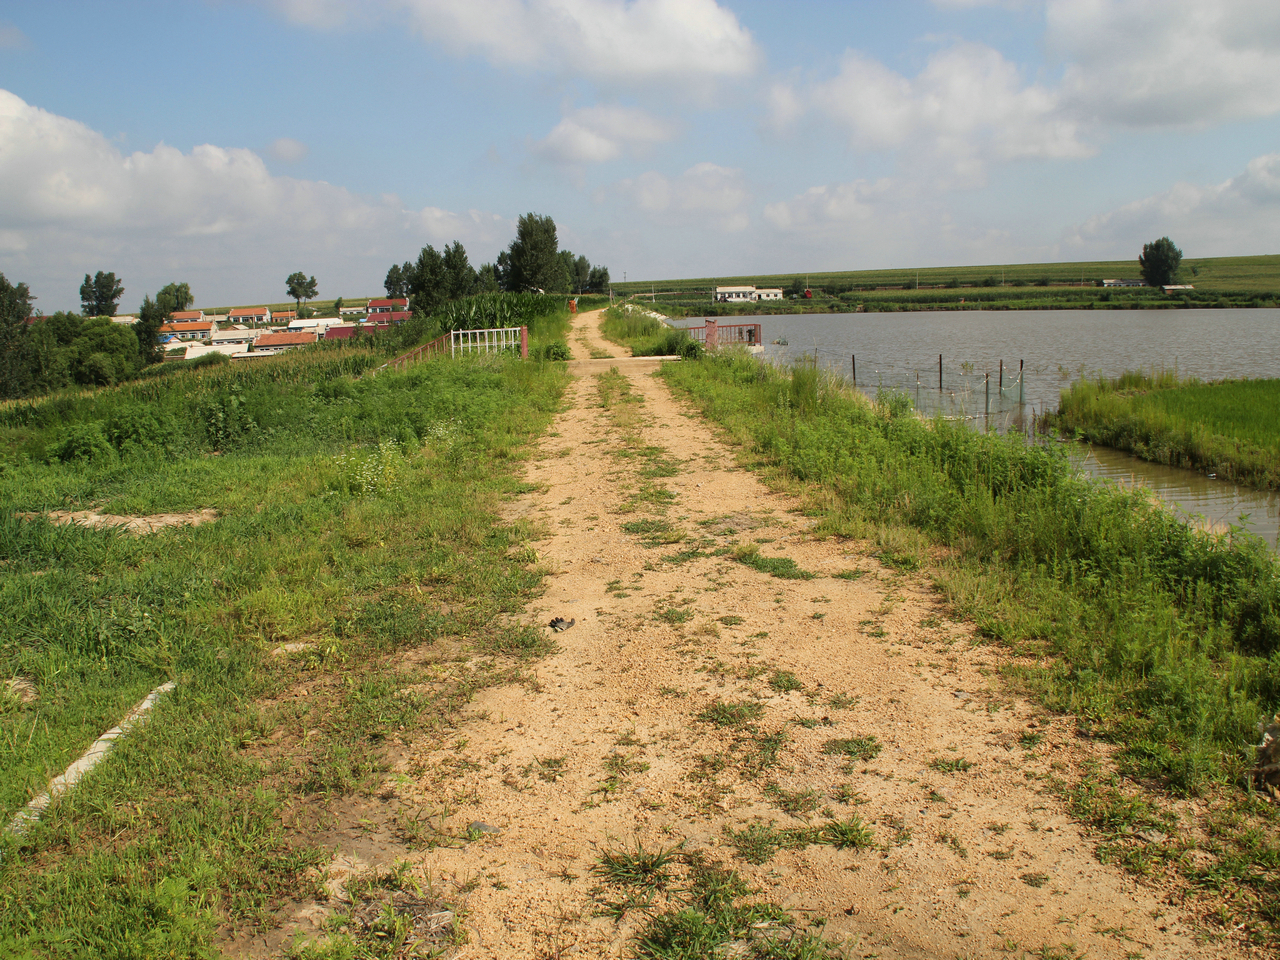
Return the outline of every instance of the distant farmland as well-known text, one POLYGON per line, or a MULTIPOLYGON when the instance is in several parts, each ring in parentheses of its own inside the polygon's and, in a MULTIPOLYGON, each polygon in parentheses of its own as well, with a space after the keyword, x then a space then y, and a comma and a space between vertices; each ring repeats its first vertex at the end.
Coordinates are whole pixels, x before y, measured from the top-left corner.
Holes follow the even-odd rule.
MULTIPOLYGON (((825 294, 836 294, 853 291, 914 291, 918 284, 921 289, 944 289, 949 286, 972 287, 1008 286, 1095 287, 1097 282, 1108 278, 1141 278, 1136 258, 1130 260, 858 270, 815 273, 765 274, 670 280, 645 280, 611 284, 615 293, 627 294, 650 293, 674 295, 683 298, 710 291, 717 285, 749 285, 790 289, 797 281, 825 294)), ((1280 255, 1189 259, 1183 260, 1181 282, 1194 285, 1198 292, 1249 294, 1270 298, 1280 294, 1280 255)))

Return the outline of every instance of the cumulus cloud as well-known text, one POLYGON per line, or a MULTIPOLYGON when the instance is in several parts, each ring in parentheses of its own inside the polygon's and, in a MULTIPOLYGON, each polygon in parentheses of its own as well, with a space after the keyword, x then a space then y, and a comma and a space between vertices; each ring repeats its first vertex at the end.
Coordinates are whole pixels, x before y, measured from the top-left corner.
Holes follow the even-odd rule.
POLYGON ((1180 182, 1169 189, 1091 218, 1066 234, 1065 243, 1072 251, 1086 251, 1091 255, 1128 257, 1153 238, 1167 234, 1191 257, 1245 255, 1271 252, 1280 247, 1280 152, 1253 158, 1241 174, 1217 185, 1202 185, 1180 182))
POLYGON ((621 181, 615 189, 631 201, 636 208, 653 219, 670 224, 685 223, 692 221, 727 232, 742 231, 749 225, 749 218, 745 208, 751 197, 742 169, 724 167, 704 161, 671 178, 655 171, 649 171, 635 178, 621 181))
POLYGON ((534 145, 534 153, 554 162, 568 164, 598 163, 616 159, 626 154, 638 153, 655 144, 671 140, 676 132, 675 125, 637 109, 615 106, 596 106, 577 110, 564 118, 545 138, 534 145))
POLYGON ((933 54, 917 77, 908 78, 855 51, 847 51, 837 76, 802 88, 779 83, 769 95, 775 123, 785 127, 811 110, 842 127, 857 150, 910 150, 917 156, 944 163, 963 179, 980 180, 987 160, 1088 157, 1094 150, 1082 137, 1078 123, 1063 109, 1059 94, 1040 85, 1024 83, 1020 69, 996 50, 980 44, 961 42, 933 54))
POLYGON ((423 39, 463 54, 479 54, 496 65, 561 72, 614 83, 655 82, 667 85, 743 76, 754 70, 761 55, 752 37, 732 12, 713 0, 321 0, 267 0, 293 21, 320 27, 334 27, 348 17, 405 16, 423 39))
POLYGON ((0 91, 0 269, 12 279, 26 280, 47 304, 49 291, 74 305, 73 286, 86 270, 109 269, 124 277, 131 296, 173 280, 189 281, 199 294, 231 301, 278 296, 284 275, 303 266, 333 292, 376 292, 388 264, 412 255, 422 244, 452 241, 497 247, 515 231, 510 220, 476 211, 458 213, 432 207, 407 211, 394 195, 370 200, 328 183, 272 176, 262 158, 250 150, 201 145, 186 153, 160 143, 154 150, 125 155, 101 134, 76 121, 31 106, 10 92, 0 91))
POLYGON ((279 138, 270 144, 267 151, 271 157, 280 161, 290 163, 296 163, 304 160, 310 151, 306 144, 291 138, 279 138))
POLYGON ((846 225, 865 224, 884 214, 887 208, 903 200, 898 186, 886 177, 876 181, 858 180, 846 183, 816 186, 789 200, 765 205, 764 219, 780 231, 798 231, 825 224, 846 225))

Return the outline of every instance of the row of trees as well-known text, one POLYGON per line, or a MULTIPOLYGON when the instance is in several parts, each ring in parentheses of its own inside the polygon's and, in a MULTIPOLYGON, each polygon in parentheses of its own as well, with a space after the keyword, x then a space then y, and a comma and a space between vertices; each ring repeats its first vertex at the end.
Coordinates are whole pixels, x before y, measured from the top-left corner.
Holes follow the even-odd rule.
POLYGON ((559 248, 556 226, 551 217, 530 213, 519 218, 516 239, 492 262, 473 269, 463 245, 457 241, 440 252, 430 245, 422 249, 416 261, 392 265, 383 283, 388 297, 408 299, 412 310, 429 315, 446 302, 481 293, 491 292, 604 293, 609 288, 609 272, 606 266, 593 266, 587 258, 559 248))
POLYGON ((86 274, 86 286, 81 289, 83 315, 67 311, 31 318, 33 297, 25 283, 12 284, 0 273, 0 399, 25 397, 73 385, 108 385, 132 378, 145 366, 164 360, 159 331, 175 311, 186 309, 194 302, 188 283, 169 283, 153 297, 146 295, 133 325, 112 321, 123 287, 113 274, 100 272, 95 279, 86 274))

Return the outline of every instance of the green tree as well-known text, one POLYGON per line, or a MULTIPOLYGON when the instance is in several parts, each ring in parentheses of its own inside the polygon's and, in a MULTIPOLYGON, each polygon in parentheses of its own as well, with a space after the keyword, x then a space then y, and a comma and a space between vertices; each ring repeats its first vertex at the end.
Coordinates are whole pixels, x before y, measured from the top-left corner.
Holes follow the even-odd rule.
POLYGON ((1167 236, 1144 245, 1138 261, 1142 275, 1148 286, 1159 287, 1176 282, 1182 258, 1182 253, 1167 236))
POLYGON ((164 307, 169 314, 176 312, 188 310, 194 301, 188 283, 183 283, 171 283, 162 288, 156 295, 156 302, 164 307))
POLYGON ((333 306, 333 313, 335 317, 340 317, 342 308, 344 305, 344 301, 342 297, 339 297, 335 299, 333 306))
POLYGON ((498 279, 495 265, 491 263, 486 263, 481 266, 477 273, 477 280, 476 291, 479 293, 490 293, 495 292, 501 289, 498 279))
POLYGON ((110 385, 135 376, 140 366, 138 339, 131 328, 104 317, 87 318, 72 346, 71 373, 75 383, 86 385, 110 385))
POLYGON ((171 321, 171 311, 163 297, 163 289, 153 301, 149 295, 145 296, 136 321, 133 325, 133 330, 137 340, 139 359, 142 365, 146 366, 163 361, 164 349, 160 341, 160 332, 162 327, 171 321))
POLYGON ((414 271, 414 264, 407 261, 402 265, 393 264, 388 271, 384 283, 387 298, 398 299, 408 299, 411 293, 410 288, 414 271))
POLYGON ((519 218, 516 238, 509 246, 510 273, 507 279, 506 289, 517 292, 535 290, 553 291, 567 288, 568 277, 559 253, 556 226, 551 216, 540 216, 532 212, 519 218))
POLYGON ((607 293, 610 285, 610 279, 608 267, 602 266, 593 266, 590 271, 587 287, 588 292, 600 294, 607 293))
POLYGON ((591 264, 586 256, 578 256, 573 262, 571 280, 571 291, 580 295, 587 290, 590 284, 591 264))
POLYGON ((413 265, 409 285, 409 296, 411 309, 425 316, 435 311, 447 298, 447 283, 444 256, 431 245, 423 247, 416 261, 413 265))
POLYGON ((288 296, 295 299, 297 309, 301 309, 301 301, 315 298, 317 294, 317 284, 314 276, 308 278, 303 272, 295 272, 288 277, 286 281, 288 296))
POLYGON ((446 248, 442 254, 444 294, 446 299, 458 299, 469 296, 474 292, 477 281, 476 271, 471 267, 466 251, 461 242, 455 241, 452 245, 446 248))
POLYGON ((30 314, 32 297, 26 283, 11 284, 0 272, 0 399, 8 399, 26 396, 33 388, 33 346, 27 321, 30 314))
POLYGON ((86 273, 80 292, 82 307, 82 314, 87 317, 106 316, 115 316, 118 301, 123 294, 124 288, 113 272, 109 273, 99 271, 92 278, 86 273))

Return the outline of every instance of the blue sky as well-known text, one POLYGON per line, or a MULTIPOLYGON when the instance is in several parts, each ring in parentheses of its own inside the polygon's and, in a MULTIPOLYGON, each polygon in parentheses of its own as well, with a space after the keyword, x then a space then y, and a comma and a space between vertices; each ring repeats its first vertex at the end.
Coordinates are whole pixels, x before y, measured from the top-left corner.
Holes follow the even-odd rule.
POLYGON ((1188 257, 1280 253, 1280 5, 1271 0, 904 0, 900 2, 715 0, 85 0, 0 1, 0 273, 31 286, 43 311, 76 307, 83 273, 112 269, 125 282, 124 311, 169 281, 189 281, 200 306, 284 300, 284 277, 298 269, 317 276, 321 296, 376 294, 389 264, 413 258, 423 245, 462 241, 477 266, 508 245, 522 212, 553 215, 563 246, 631 279, 930 265, 1135 258, 1143 242, 1168 234, 1188 257))

